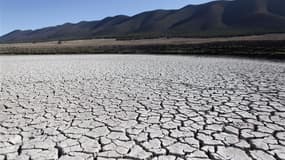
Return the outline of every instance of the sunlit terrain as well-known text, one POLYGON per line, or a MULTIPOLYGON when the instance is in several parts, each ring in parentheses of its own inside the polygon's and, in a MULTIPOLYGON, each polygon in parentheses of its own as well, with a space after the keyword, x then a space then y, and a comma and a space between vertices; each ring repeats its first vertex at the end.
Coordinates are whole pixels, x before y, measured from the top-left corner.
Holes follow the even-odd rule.
POLYGON ((33 160, 48 159, 112 159, 157 159, 166 160, 183 159, 200 160, 213 159, 250 160, 278 160, 285 159, 285 63, 239 59, 181 56, 105 55, 80 55, 62 56, 0 56, 0 160, 21 159, 33 160))

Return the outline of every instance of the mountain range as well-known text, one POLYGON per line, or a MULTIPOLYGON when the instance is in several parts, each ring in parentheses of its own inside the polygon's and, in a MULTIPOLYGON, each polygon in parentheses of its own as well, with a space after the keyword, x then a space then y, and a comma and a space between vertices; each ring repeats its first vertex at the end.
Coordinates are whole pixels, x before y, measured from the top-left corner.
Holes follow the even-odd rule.
POLYGON ((34 30, 16 30, 0 37, 0 43, 21 42, 32 42, 58 40, 84 39, 97 38, 141 38, 166 37, 207 37, 224 36, 247 35, 270 33, 276 33, 285 32, 285 0, 235 0, 231 1, 227 0, 220 0, 198 5, 189 5, 177 10, 157 10, 145 12, 132 16, 119 15, 112 17, 108 17, 102 20, 96 21, 83 21, 75 24, 67 23, 61 25, 34 30))

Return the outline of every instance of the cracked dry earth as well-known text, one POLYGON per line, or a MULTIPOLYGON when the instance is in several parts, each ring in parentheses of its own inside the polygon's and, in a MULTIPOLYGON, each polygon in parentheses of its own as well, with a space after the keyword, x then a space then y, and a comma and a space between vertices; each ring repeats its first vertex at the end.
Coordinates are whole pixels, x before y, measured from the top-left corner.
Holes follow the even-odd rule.
POLYGON ((0 160, 35 160, 48 159, 71 160, 138 159, 173 160, 285 160, 285 64, 272 62, 225 58, 217 58, 172 56, 128 55, 82 55, 62 56, 0 56, 0 80, 1 84, 0 99, 0 160))

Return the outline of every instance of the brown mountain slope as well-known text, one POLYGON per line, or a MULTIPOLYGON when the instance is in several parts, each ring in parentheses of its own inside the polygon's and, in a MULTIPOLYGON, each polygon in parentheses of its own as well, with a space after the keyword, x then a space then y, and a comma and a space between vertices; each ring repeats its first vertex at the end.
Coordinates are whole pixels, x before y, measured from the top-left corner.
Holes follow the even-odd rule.
POLYGON ((108 17, 100 21, 82 22, 75 24, 66 23, 66 24, 53 27, 49 27, 33 31, 23 31, 17 30, 1 37, 0 38, 0 42, 18 42, 41 41, 58 40, 79 39, 105 37, 117 37, 140 38, 164 36, 202 36, 206 37, 217 36, 224 36, 268 33, 279 32, 285 32, 285 0, 240 0, 228 1, 224 0, 222 1, 215 1, 199 5, 190 5, 177 10, 158 10, 141 13, 131 17, 123 16, 108 17))

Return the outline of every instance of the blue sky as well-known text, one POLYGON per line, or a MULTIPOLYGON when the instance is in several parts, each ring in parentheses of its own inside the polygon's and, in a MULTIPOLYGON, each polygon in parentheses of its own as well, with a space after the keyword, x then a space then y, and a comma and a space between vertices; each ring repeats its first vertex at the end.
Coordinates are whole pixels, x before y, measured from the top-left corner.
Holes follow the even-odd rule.
POLYGON ((75 23, 84 20, 90 21, 93 20, 99 20, 103 18, 108 16, 112 16, 120 14, 129 15, 129 16, 134 15, 143 11, 158 9, 177 9, 189 4, 199 4, 204 3, 211 0, 0 0, 0 36, 16 29, 36 29, 44 27, 62 24, 66 22, 71 22, 75 23))

